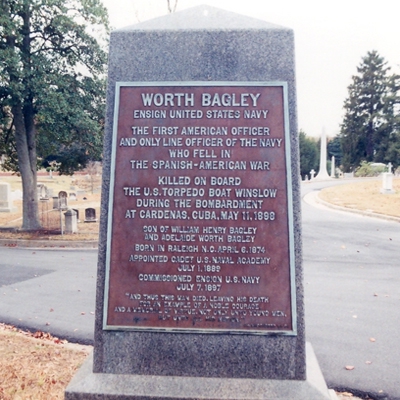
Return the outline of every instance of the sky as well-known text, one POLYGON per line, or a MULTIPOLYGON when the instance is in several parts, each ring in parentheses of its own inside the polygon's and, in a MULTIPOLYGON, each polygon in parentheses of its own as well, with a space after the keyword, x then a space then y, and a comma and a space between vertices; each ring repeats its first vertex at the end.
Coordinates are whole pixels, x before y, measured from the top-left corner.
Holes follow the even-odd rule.
MULTIPOLYGON (((328 137, 333 137, 339 133, 343 115, 343 104, 348 94, 347 87, 352 83, 352 76, 357 73, 357 67, 369 51, 376 50, 388 63, 392 72, 400 73, 400 26, 396 0, 384 0, 369 2, 362 0, 301 0, 177 0, 177 12, 195 6, 205 4, 259 19, 293 29, 295 37, 296 77, 297 84, 298 126, 309 136, 319 137, 324 131, 328 137)), ((168 14, 167 0, 103 0, 103 4, 108 8, 112 28, 119 28, 168 14)), ((170 0, 172 7, 176 0, 170 0)))

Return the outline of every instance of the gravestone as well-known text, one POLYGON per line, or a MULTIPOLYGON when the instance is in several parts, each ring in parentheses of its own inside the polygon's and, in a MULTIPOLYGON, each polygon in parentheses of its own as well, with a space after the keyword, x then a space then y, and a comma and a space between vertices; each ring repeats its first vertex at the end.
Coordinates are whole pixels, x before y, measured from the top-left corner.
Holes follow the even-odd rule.
POLYGON ((331 178, 335 178, 336 176, 335 158, 335 157, 336 156, 332 156, 331 159, 331 178))
POLYGON ((37 184, 38 198, 40 200, 48 200, 49 197, 48 196, 47 188, 44 184, 40 183, 37 184))
POLYGON ((305 344, 301 241, 300 190, 293 32, 289 29, 207 6, 200 6, 112 32, 110 42, 106 129, 105 133, 94 353, 67 388, 64 399, 196 399, 270 398, 275 400, 331 398, 310 345, 305 344))
POLYGON ((84 222, 97 222, 96 214, 96 210, 93 208, 89 208, 85 209, 85 217, 84 222))
POLYGON ((388 168, 388 172, 386 172, 382 173, 382 187, 380 191, 383 194, 392 194, 396 192, 393 189, 393 175, 392 170, 393 166, 390 162, 387 166, 388 168))
POLYGON ((68 208, 67 201, 68 197, 67 192, 63 191, 60 191, 58 194, 58 208, 61 210, 67 209, 68 208))
POLYGON ((15 208, 13 207, 13 203, 10 184, 6 182, 0 182, 0 212, 14 212, 15 208))
POLYGON ((54 196, 52 197, 53 203, 53 210, 58 210, 59 208, 59 200, 58 196, 54 196))
POLYGON ((80 222, 79 215, 79 209, 72 209, 76 212, 77 222, 79 223, 80 222))
POLYGON ((71 192, 69 195, 69 199, 72 201, 77 201, 77 196, 75 192, 71 192))
POLYGON ((65 233, 68 234, 78 233, 77 220, 77 215, 76 211, 72 209, 68 209, 64 214, 65 218, 65 233))

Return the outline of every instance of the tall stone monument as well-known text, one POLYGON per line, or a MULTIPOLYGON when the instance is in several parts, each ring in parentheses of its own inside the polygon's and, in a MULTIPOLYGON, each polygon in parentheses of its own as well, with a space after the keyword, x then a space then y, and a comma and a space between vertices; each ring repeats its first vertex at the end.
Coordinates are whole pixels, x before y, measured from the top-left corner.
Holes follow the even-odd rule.
POLYGON ((327 142, 325 130, 324 128, 322 131, 321 137, 320 150, 320 160, 319 171, 316 177, 315 176, 315 180, 327 180, 331 179, 327 171, 327 142))
POLYGON ((207 6, 200 6, 112 32, 110 45, 106 132, 105 137, 94 356, 82 368, 67 389, 66 399, 196 399, 318 399, 331 398, 310 346, 305 343, 302 273, 300 192, 293 32, 289 29, 207 6))

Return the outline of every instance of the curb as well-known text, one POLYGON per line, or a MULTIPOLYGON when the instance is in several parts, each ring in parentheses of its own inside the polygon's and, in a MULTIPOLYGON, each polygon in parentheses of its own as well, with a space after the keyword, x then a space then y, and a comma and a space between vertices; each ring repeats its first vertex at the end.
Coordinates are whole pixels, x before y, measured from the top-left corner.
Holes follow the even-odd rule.
POLYGON ((30 248, 52 250, 65 250, 69 249, 74 250, 97 250, 98 246, 98 241, 78 241, 56 240, 37 240, 15 239, 0 239, 0 246, 4 247, 17 248, 30 248))

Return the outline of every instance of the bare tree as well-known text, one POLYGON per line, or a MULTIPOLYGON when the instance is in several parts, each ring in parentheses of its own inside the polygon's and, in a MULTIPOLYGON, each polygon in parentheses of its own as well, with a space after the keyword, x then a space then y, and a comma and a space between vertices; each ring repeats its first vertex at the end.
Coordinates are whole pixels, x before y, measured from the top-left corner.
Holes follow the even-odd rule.
POLYGON ((168 8, 169 13, 171 13, 175 12, 177 7, 178 1, 179 0, 175 0, 174 4, 172 7, 171 0, 167 0, 168 8))

